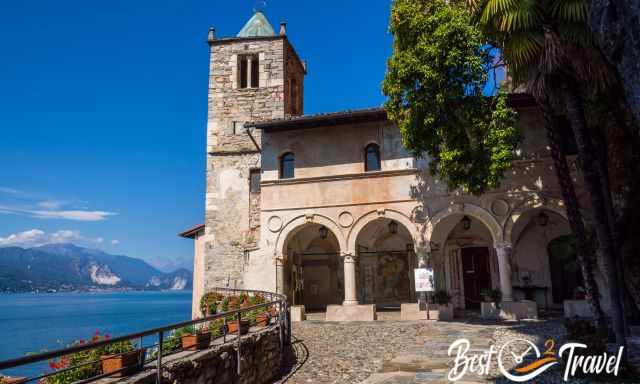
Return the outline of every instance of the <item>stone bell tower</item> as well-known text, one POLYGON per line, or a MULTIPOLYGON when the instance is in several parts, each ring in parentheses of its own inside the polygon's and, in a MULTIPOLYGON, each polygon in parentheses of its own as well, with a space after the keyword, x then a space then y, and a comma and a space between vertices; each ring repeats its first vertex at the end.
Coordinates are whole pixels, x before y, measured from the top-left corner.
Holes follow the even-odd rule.
POLYGON ((259 246, 261 141, 261 132, 243 127, 246 122, 283 118, 287 115, 301 115, 303 110, 303 86, 305 67, 286 36, 286 24, 282 22, 278 35, 263 13, 258 10, 236 36, 228 38, 217 38, 213 28, 209 29, 210 65, 208 102, 207 147, 207 175, 205 213, 204 266, 204 289, 223 286, 245 288, 243 281, 243 272, 248 252, 259 246))

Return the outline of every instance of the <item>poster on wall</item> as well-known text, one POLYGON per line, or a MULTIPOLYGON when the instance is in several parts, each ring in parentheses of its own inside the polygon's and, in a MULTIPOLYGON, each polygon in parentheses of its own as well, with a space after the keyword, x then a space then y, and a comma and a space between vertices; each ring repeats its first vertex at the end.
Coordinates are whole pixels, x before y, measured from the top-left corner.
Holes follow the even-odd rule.
POLYGON ((434 276, 434 272, 432 268, 414 268, 415 280, 415 288, 416 292, 433 292, 435 289, 434 276))

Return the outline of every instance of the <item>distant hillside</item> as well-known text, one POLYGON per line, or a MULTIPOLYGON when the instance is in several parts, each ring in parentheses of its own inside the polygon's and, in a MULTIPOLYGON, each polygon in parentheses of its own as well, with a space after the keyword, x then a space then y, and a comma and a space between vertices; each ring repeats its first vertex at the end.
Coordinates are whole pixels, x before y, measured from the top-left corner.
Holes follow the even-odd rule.
POLYGON ((192 273, 185 269, 180 269, 170 273, 163 273, 142 260, 122 255, 112 255, 98 250, 85 248, 70 244, 51 244, 34 248, 6 247, 0 249, 0 291, 19 292, 55 290, 118 289, 192 289, 192 273))

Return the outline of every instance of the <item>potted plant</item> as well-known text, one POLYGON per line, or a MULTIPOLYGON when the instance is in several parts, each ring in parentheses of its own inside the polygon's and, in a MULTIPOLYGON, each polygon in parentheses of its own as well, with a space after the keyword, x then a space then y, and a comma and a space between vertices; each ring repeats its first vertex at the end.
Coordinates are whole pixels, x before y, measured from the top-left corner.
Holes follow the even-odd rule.
POLYGON ((268 312, 261 312, 256 315, 256 326, 263 327, 264 327, 268 326, 270 322, 271 316, 268 312))
MULTIPOLYGON (((221 312, 226 313, 224 312, 234 311, 239 309, 239 304, 245 300, 245 296, 248 300, 248 295, 243 295, 239 297, 237 296, 228 296, 224 298, 221 304, 221 312)), ((236 317, 236 314, 231 314, 226 316, 228 333, 234 334, 238 333, 238 329, 236 317)), ((244 334, 248 332, 249 327, 250 323, 248 319, 242 319, 240 322, 240 334, 244 334)))
POLYGON ((502 295, 500 290, 496 289, 485 289, 481 291, 482 302, 481 305, 481 317, 487 319, 497 319, 501 317, 501 310, 500 303, 502 299, 502 295))
POLYGON ((209 347, 211 342, 211 333, 208 327, 202 327, 198 328, 190 327, 186 327, 183 332, 185 333, 181 337, 182 345, 182 349, 192 351, 201 350, 205 349, 209 347))
MULTIPOLYGON (((229 320, 228 318, 227 323, 228 333, 233 334, 237 334, 238 332, 238 320, 234 319, 229 320)), ((250 323, 249 319, 241 319, 240 322, 240 335, 242 335, 248 333, 250 323)))
POLYGON ((214 320, 209 323, 209 328, 211 335, 212 338, 218 337, 222 335, 224 331, 224 319, 220 318, 214 320))
POLYGON ((102 370, 104 374, 113 374, 112 377, 120 377, 133 374, 141 369, 144 363, 145 352, 145 348, 136 349, 134 345, 130 340, 126 340, 110 344, 106 346, 100 359, 102 364, 102 370))
POLYGON ((445 290, 439 290, 435 292, 433 297, 434 301, 438 308, 438 320, 447 321, 453 320, 454 316, 454 309, 451 303, 452 299, 451 295, 445 290))
POLYGON ((221 294, 213 292, 209 292, 204 294, 201 298, 200 303, 200 309, 203 316, 210 316, 216 313, 218 305, 222 298, 221 294))

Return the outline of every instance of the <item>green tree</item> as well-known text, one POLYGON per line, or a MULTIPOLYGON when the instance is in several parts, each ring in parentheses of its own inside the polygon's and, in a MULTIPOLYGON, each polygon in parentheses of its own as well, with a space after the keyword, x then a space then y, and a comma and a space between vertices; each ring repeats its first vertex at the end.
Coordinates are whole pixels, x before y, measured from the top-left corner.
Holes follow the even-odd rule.
POLYGON ((399 0, 394 2, 391 16, 390 29, 394 36, 393 54, 388 63, 388 68, 383 84, 383 91, 389 97, 385 106, 391 120, 395 122, 401 131, 405 147, 409 149, 418 157, 428 154, 432 174, 437 174, 452 188, 461 187, 468 192, 479 194, 488 188, 498 188, 505 170, 510 168, 519 137, 515 124, 515 112, 506 106, 506 94, 500 93, 494 98, 486 98, 482 93, 490 80, 488 74, 495 60, 491 47, 481 32, 471 21, 471 16, 464 4, 437 0, 431 1, 399 0))

